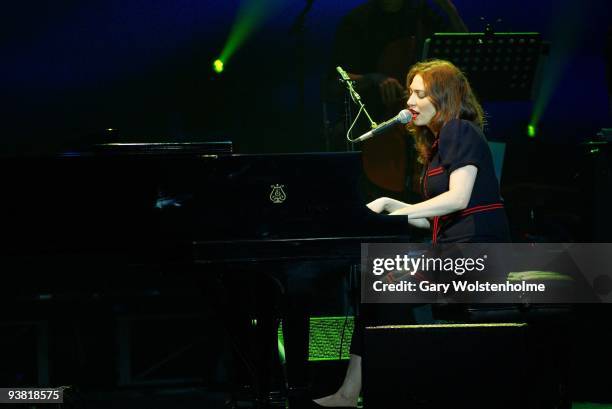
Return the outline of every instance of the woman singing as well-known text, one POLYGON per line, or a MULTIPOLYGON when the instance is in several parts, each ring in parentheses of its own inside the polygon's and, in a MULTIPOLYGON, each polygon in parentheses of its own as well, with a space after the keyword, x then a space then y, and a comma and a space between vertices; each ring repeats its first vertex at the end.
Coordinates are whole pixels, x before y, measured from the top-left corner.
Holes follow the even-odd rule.
MULTIPOLYGON (((433 60, 414 64, 407 76, 409 96, 407 105, 414 118, 407 128, 415 139, 419 162, 425 165, 420 184, 424 201, 411 205, 384 196, 366 205, 374 212, 407 217, 409 225, 432 229, 432 243, 482 242, 510 242, 508 223, 499 192, 499 186, 494 170, 492 157, 483 131, 483 112, 464 74, 450 62, 441 60, 433 60)), ((336 393, 313 401, 316 407, 356 407, 361 387, 361 370, 362 338, 364 322, 370 325, 372 319, 364 309, 364 314, 357 319, 351 345, 349 366, 343 383, 336 393)))

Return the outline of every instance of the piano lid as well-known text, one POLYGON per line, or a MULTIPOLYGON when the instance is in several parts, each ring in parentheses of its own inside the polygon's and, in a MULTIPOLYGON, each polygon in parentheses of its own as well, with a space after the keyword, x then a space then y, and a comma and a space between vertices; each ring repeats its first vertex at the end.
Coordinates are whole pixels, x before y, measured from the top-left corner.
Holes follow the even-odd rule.
POLYGON ((362 170, 360 152, 339 152, 335 153, 315 153, 260 155, 231 155, 226 157, 189 163, 178 160, 166 163, 161 176, 157 206, 169 230, 181 230, 180 236, 192 236, 196 241, 211 240, 253 240, 291 238, 394 235, 409 232, 409 227, 405 219, 375 214, 364 205, 377 196, 366 190, 368 184, 362 170))
POLYGON ((224 155, 229 155, 233 153, 233 145, 231 141, 217 141, 215 142, 169 142, 147 143, 132 142, 128 143, 121 142, 98 144, 93 146, 91 151, 64 152, 61 156, 73 157, 74 156, 174 156, 178 155, 183 156, 224 155))

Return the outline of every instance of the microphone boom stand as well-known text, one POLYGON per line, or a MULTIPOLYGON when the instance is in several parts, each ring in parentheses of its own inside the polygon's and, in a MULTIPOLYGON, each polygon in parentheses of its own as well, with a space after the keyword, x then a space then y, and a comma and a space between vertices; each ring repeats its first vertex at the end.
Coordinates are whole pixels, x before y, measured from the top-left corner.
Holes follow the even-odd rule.
POLYGON ((352 127, 359 117, 360 113, 364 112, 370 124, 371 129, 375 129, 378 125, 371 117, 362 101, 360 96, 354 88, 354 82, 341 67, 337 67, 337 70, 340 75, 340 81, 345 84, 348 94, 355 104, 359 105, 359 111, 354 121, 351 121, 350 109, 350 105, 347 97, 345 100, 345 116, 347 120, 348 131, 347 134, 347 138, 351 143, 351 150, 354 150, 354 145, 352 142, 352 127), (348 126, 349 122, 352 125, 348 126))

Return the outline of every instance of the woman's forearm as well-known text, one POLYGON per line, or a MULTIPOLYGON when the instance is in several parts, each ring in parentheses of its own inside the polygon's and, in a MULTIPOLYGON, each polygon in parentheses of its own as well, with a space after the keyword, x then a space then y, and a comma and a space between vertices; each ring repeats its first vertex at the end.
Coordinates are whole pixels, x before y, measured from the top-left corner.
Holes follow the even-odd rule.
POLYGON ((390 215, 407 215, 409 220, 414 219, 420 219, 449 214, 463 209, 467 206, 463 201, 450 191, 447 191, 431 199, 412 205, 405 206, 390 213, 390 215))
POLYGON ((424 218, 420 218, 410 219, 409 217, 408 222, 409 224, 414 227, 424 229, 430 229, 430 223, 428 219, 424 218))
MULTIPOLYGON (((386 197, 382 197, 367 204, 367 207, 371 210, 377 213, 386 213, 391 214, 404 208, 411 207, 412 205, 402 202, 398 200, 386 197)), ((414 219, 410 219, 406 218, 409 224, 414 227, 426 229, 430 228, 430 224, 428 220, 424 218, 414 219)))
POLYGON ((465 209, 469 203, 478 170, 476 166, 472 165, 467 165, 453 171, 450 175, 449 180, 449 190, 430 199, 410 206, 407 206, 390 213, 392 215, 406 215, 410 219, 428 218, 430 217, 441 216, 465 209))
POLYGON ((405 207, 412 206, 408 204, 395 199, 390 198, 386 198, 386 200, 384 210, 388 213, 392 213, 396 211, 405 207))

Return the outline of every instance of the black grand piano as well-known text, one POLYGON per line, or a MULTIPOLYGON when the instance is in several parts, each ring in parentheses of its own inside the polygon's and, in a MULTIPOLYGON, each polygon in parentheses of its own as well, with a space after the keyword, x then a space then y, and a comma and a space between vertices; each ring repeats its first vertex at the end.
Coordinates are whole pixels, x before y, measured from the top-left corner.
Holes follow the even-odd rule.
MULTIPOLYGON (((379 215, 368 210, 364 204, 371 199, 364 195, 360 152, 259 155, 240 155, 231 153, 231 143, 165 144, 106 144, 87 151, 67 152, 52 156, 4 157, 0 163, 3 182, 0 210, 3 220, 0 251, 4 267, 3 304, 53 302, 76 303, 77 307, 107 297, 136 297, 143 294, 170 292, 182 282, 175 277, 215 275, 221 282, 238 281, 259 291, 260 274, 275 276, 301 270, 297 266, 333 265, 335 269, 359 264, 360 243, 420 240, 422 234, 409 228, 404 218, 379 215)), ((271 314, 274 308, 257 308, 257 314, 271 314)), ((303 355, 304 344, 294 350, 303 355)), ((266 303, 266 295, 256 302, 266 303)), ((292 361, 288 350, 288 365, 292 361)), ((290 291, 283 296, 292 298, 290 291)))

